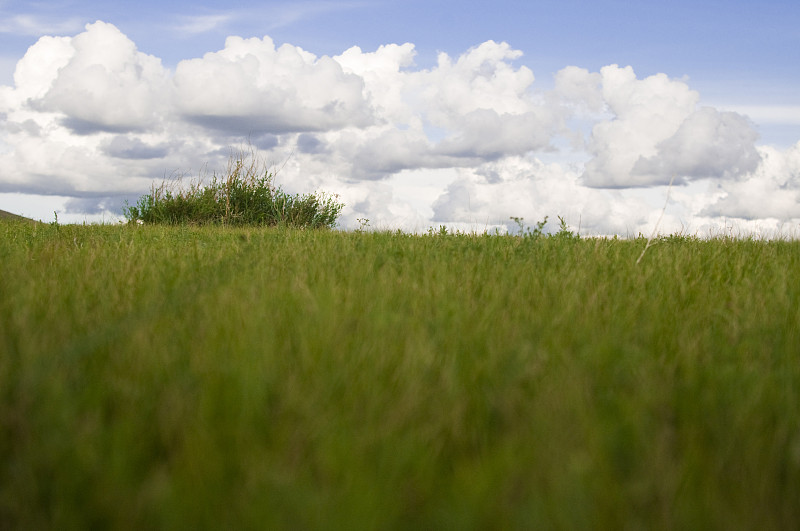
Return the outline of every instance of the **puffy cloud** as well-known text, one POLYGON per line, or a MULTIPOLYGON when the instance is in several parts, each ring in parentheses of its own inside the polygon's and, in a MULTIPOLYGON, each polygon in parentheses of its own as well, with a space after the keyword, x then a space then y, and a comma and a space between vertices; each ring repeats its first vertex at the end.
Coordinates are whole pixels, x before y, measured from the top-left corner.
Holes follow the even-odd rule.
MULTIPOLYGON (((658 143, 674 135, 682 123, 695 109, 699 95, 682 82, 669 79, 666 75, 658 74, 641 80, 637 78, 632 68, 612 65, 601 68, 602 97, 613 119, 601 121, 594 126, 589 144, 589 151, 594 157, 587 162, 582 178, 586 185, 594 187, 616 187, 647 186, 664 183, 664 178, 631 173, 638 158, 655 156, 658 143)), ((595 79, 588 79, 591 84, 595 84, 595 79)))
POLYGON ((713 217, 731 217, 752 220, 762 218, 774 218, 780 220, 800 219, 800 141, 796 145, 784 151, 765 146, 759 148, 761 164, 745 178, 737 181, 724 181, 717 183, 724 196, 702 210, 701 215, 713 217))
MULTIPOLYGON (((599 122, 593 127, 588 149, 593 156, 587 163, 582 178, 586 186, 619 188, 668 184, 675 176, 677 183, 708 177, 735 178, 755 170, 760 160, 755 145, 758 136, 752 124, 744 116, 731 112, 720 112, 712 108, 695 109, 700 96, 684 82, 659 74, 639 80, 631 67, 622 68, 612 64, 600 70, 602 98, 613 118, 599 122)), ((571 83, 566 85, 569 94, 577 94, 596 107, 595 93, 596 78, 574 72, 570 74, 571 83)))
POLYGON ((592 112, 601 112, 605 106, 602 91, 603 76, 599 73, 592 73, 585 69, 573 66, 569 66, 554 74, 554 90, 563 101, 586 109, 592 112))
POLYGON ((323 131, 351 126, 362 127, 369 125, 373 120, 371 109, 363 94, 363 80, 356 75, 345 73, 339 63, 329 57, 318 58, 300 48, 285 44, 276 49, 269 36, 262 39, 243 39, 239 37, 229 37, 222 51, 206 54, 203 58, 183 61, 178 64, 174 78, 176 110, 185 118, 202 126, 220 129, 233 134, 256 131, 276 134, 304 131, 323 131))
POLYGON ((535 79, 532 71, 524 66, 515 69, 509 62, 521 58, 522 52, 513 49, 506 43, 488 41, 464 53, 455 62, 446 54, 440 53, 436 69, 413 76, 412 89, 419 91, 434 124, 445 127, 460 122, 462 116, 479 109, 489 109, 501 114, 519 114, 529 111, 534 102, 529 90, 535 79))
POLYGON ((350 171, 365 178, 382 178, 399 171, 416 168, 464 167, 510 155, 519 155, 536 150, 548 149, 555 132, 562 128, 565 114, 561 106, 548 106, 530 90, 535 78, 529 68, 510 65, 522 55, 507 44, 488 41, 454 59, 443 53, 439 55, 436 67, 428 70, 411 70, 416 52, 412 44, 382 46, 376 52, 365 53, 355 46, 336 58, 346 70, 362 77, 365 83, 365 92, 374 106, 378 123, 386 125, 364 132, 342 134, 340 146, 354 164, 350 171))
MULTIPOLYGON (((535 78, 531 70, 525 66, 515 67, 510 63, 522 56, 521 52, 513 49, 506 43, 488 41, 469 50, 454 60, 444 52, 439 54, 436 67, 428 70, 409 70, 414 63, 415 51, 412 44, 382 46, 375 53, 365 53, 355 46, 335 58, 348 71, 360 76, 365 81, 365 89, 382 120, 409 125, 419 121, 448 133, 469 135, 468 130, 488 121, 512 122, 522 115, 539 126, 538 136, 549 135, 559 113, 554 109, 546 107, 533 95, 531 88, 535 78)), ((495 130, 484 135, 487 141, 492 141, 495 130)))
POLYGON ((783 152, 759 145, 753 124, 737 113, 698 107, 699 95, 685 82, 660 74, 639 79, 631 67, 607 66, 596 72, 570 66, 556 73, 552 90, 536 91, 534 73, 519 62, 523 54, 506 43, 487 41, 454 57, 441 53, 431 68, 416 68, 414 44, 387 44, 369 52, 353 47, 334 57, 319 57, 289 43, 277 47, 269 37, 258 39, 228 38, 223 49, 177 63, 174 73, 164 68, 158 58, 144 54, 114 26, 97 21, 75 37, 42 37, 17 64, 13 86, 0 86, 0 191, 71 196, 65 207, 88 212, 117 208, 124 197, 133 200, 166 174, 223 171, 231 147, 249 140, 278 171, 277 182, 291 193, 320 189, 339 194, 347 205, 343 220, 351 226, 368 217, 372 226, 425 230, 425 223, 444 223, 476 228, 513 225, 508 216, 522 216, 530 223, 560 214, 583 233, 649 233, 658 217, 671 176, 678 177, 662 227, 679 228, 699 220, 709 224, 720 217, 798 219, 800 146, 783 152))
POLYGON ((517 225, 509 219, 511 215, 523 218, 530 226, 548 216, 552 219, 559 214, 575 229, 588 234, 634 233, 647 225, 652 208, 640 198, 625 196, 619 192, 587 188, 580 183, 578 171, 558 164, 546 164, 532 157, 510 157, 499 161, 486 163, 474 168, 461 169, 457 178, 434 203, 434 222, 458 222, 464 225, 476 227, 482 224, 502 224, 511 229, 517 225))
MULTIPOLYGON (((18 105, 27 99, 34 100, 41 99, 52 87, 60 72, 69 62, 74 53, 71 43, 72 39, 65 37, 50 37, 46 36, 41 38, 32 46, 28 50, 24 57, 17 63, 14 75, 14 80, 16 89, 13 94, 8 94, 8 98, 15 97, 14 105, 18 105)), ((13 110, 12 102, 8 100, 6 104, 9 110, 13 110)))
POLYGON ((473 157, 490 160, 511 155, 521 155, 531 151, 548 148, 553 133, 551 125, 552 118, 533 111, 522 114, 498 114, 495 110, 479 109, 470 112, 463 117, 456 134, 443 140, 436 149, 438 153, 461 157, 473 157))
POLYGON ((340 154, 339 162, 343 168, 356 178, 372 180, 385 178, 400 171, 416 168, 434 168, 452 165, 458 165, 456 161, 443 157, 434 157, 431 153, 431 145, 421 127, 405 129, 405 130, 390 126, 363 132, 345 132, 332 143, 334 151, 340 154))
MULTIPOLYGON (((51 84, 42 95, 34 94, 28 102, 33 108, 61 114, 67 127, 80 134, 86 134, 98 131, 121 131, 140 130, 156 125, 162 105, 167 81, 167 73, 157 58, 138 52, 134 43, 112 25, 100 21, 86 26, 86 31, 72 39, 51 41, 42 49, 37 49, 28 62, 37 63, 42 59, 49 67, 37 80, 39 90, 47 80, 51 84)), ((24 80, 28 78, 24 71, 18 76, 24 80)))
POLYGON ((674 175, 681 179, 713 177, 723 179, 736 178, 755 171, 761 159, 755 145, 758 135, 751 122, 741 115, 731 112, 720 112, 713 108, 705 107, 693 113, 686 118, 673 136, 656 145, 657 153, 651 157, 639 157, 632 170, 633 175, 644 176, 654 181, 663 181, 669 179, 674 175))
POLYGON ((413 66, 416 53, 414 45, 409 42, 402 45, 393 44, 380 46, 375 52, 364 52, 358 47, 352 47, 334 58, 342 67, 345 72, 353 74, 364 80, 365 90, 376 112, 383 120, 394 123, 408 124, 414 115, 413 104, 414 94, 408 94, 406 88, 411 72, 402 70, 413 66))

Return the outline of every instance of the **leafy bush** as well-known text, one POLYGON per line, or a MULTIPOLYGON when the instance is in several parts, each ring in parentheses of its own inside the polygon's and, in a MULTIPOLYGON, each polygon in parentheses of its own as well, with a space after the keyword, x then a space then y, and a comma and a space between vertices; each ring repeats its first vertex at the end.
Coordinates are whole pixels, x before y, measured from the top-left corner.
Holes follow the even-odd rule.
POLYGON ((240 150, 231 156, 225 177, 221 178, 214 174, 210 184, 205 185, 200 181, 194 181, 187 187, 181 187, 181 180, 164 181, 158 186, 153 186, 149 194, 142 196, 134 206, 125 206, 124 214, 130 222, 165 224, 176 224, 271 225, 287 225, 313 228, 334 227, 344 205, 337 200, 338 196, 332 196, 322 193, 290 195, 274 185, 274 174, 269 171, 252 150, 248 151, 240 150))

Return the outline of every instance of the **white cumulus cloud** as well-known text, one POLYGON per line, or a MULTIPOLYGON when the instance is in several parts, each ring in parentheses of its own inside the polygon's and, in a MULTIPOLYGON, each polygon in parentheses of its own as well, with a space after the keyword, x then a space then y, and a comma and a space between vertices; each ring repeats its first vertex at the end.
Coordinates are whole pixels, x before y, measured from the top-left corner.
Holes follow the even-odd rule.
POLYGON ((759 153, 761 162, 756 169, 743 178, 735 181, 721 181, 718 186, 723 193, 721 198, 703 209, 702 214, 707 216, 740 218, 750 220, 769 218, 788 220, 800 218, 800 141, 790 148, 783 151, 767 146, 759 147, 759 153))
MULTIPOLYGON (((682 122, 694 111, 700 96, 681 81, 669 79, 665 74, 659 74, 639 80, 631 67, 621 68, 615 64, 601 68, 601 94, 608 111, 614 115, 612 119, 599 122, 593 127, 588 149, 593 156, 587 163, 583 177, 584 184, 595 187, 614 187, 647 186, 669 182, 658 176, 633 174, 632 170, 638 159, 656 155, 658 144, 676 133, 682 122)), ((588 79, 593 86, 595 79, 588 79)))
MULTIPOLYGON (((511 226, 510 216, 524 217, 529 223, 561 214, 576 229, 597 234, 649 232, 658 217, 669 181, 676 176, 663 226, 672 228, 725 219, 800 221, 800 144, 783 151, 759 144, 754 123, 734 111, 698 106, 700 98, 687 82, 660 74, 639 78, 631 67, 607 66, 595 72, 569 65, 554 75, 552 89, 541 91, 521 52, 504 42, 486 41, 454 57, 442 52, 430 68, 417 68, 414 44, 386 44, 369 52, 354 46, 335 56, 319 56, 291 44, 276 45, 270 38, 229 37, 222 49, 178 62, 173 72, 162 65, 160 59, 140 52, 135 43, 110 23, 95 22, 73 37, 41 37, 17 63, 12 86, 0 86, 0 193, 49 194, 67 198, 66 207, 88 212, 109 209, 148 191, 151 182, 173 174, 223 171, 230 149, 248 140, 279 170, 278 183, 292 193, 321 189, 342 195, 346 224, 369 218, 374 226, 424 229, 424 223, 451 223, 474 227, 511 226)), ((214 27, 223 19, 208 19, 214 27)))
POLYGON ((556 216, 561 215, 573 229, 591 234, 632 233, 646 225, 651 209, 641 198, 623 196, 620 192, 587 188, 580 183, 578 171, 558 164, 546 164, 531 157, 509 157, 499 161, 486 163, 474 168, 459 169, 459 176, 434 203, 434 221, 457 222, 475 227, 487 223, 500 223, 511 229, 517 225, 510 220, 511 216, 523 218, 529 227, 548 216, 557 226, 556 216))
POLYGON ((681 124, 675 134, 656 145, 657 153, 651 157, 639 157, 632 170, 633 175, 646 177, 654 181, 662 181, 675 176, 680 179, 713 177, 723 179, 737 178, 752 172, 759 166, 760 158, 755 145, 758 135, 750 121, 741 115, 733 112, 720 112, 713 108, 705 107, 688 116, 681 124))
POLYGON ((27 104, 35 109, 63 115, 65 125, 77 133, 93 132, 99 130, 123 131, 153 127, 158 120, 167 84, 167 73, 157 58, 138 52, 134 43, 112 25, 101 22, 87 25, 86 31, 73 38, 42 41, 32 48, 21 65, 23 70, 15 76, 18 90, 26 88, 29 76, 33 78, 30 88, 36 91, 28 95, 27 104))
POLYGON ((219 129, 236 134, 255 130, 270 133, 283 133, 303 131, 321 131, 352 126, 366 126, 372 122, 371 110, 363 94, 363 80, 356 75, 345 73, 339 63, 329 57, 318 57, 297 47, 286 44, 276 48, 271 38, 243 39, 239 37, 229 37, 222 51, 206 54, 203 58, 183 61, 177 65, 174 80, 176 110, 186 119, 203 126, 219 129))

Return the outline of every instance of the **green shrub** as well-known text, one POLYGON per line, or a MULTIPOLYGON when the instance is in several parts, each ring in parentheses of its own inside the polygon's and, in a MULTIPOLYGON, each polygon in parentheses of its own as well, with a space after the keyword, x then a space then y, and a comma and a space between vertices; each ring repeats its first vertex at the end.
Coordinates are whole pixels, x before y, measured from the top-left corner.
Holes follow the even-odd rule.
POLYGON ((130 222, 163 224, 230 225, 284 225, 313 228, 334 227, 344 205, 337 197, 322 193, 290 195, 274 185, 274 174, 269 171, 253 151, 241 150, 231 156, 225 176, 221 178, 214 174, 210 184, 204 185, 201 180, 191 182, 188 187, 182 187, 180 180, 164 181, 139 199, 135 206, 125 206, 124 214, 130 222))

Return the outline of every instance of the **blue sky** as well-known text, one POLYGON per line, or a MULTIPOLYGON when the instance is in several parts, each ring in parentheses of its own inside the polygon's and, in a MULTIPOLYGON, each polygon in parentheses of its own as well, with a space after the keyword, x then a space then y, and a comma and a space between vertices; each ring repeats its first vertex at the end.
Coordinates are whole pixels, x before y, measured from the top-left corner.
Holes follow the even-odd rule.
MULTIPOLYGON (((268 157, 281 158, 312 141, 326 148, 294 157, 296 173, 287 172, 287 186, 334 188, 350 202, 344 222, 361 216, 416 229, 428 223, 503 225, 502 205, 529 219, 558 214, 543 208, 570 209, 598 233, 644 230, 653 223, 649 209, 664 195, 664 171, 679 174, 672 223, 702 227, 737 218, 745 227, 781 227, 794 224, 800 213, 791 203, 797 198, 794 150, 800 140, 800 5, 793 1, 0 2, 0 152, 26 170, 42 157, 23 130, 33 123, 40 142, 70 147, 52 164, 62 168, 42 178, 42 169, 4 180, 0 173, 0 209, 57 203, 67 217, 111 215, 125 195, 134 197, 144 181, 173 171, 192 156, 202 156, 263 128, 268 157), (232 107, 190 109, 180 101, 195 101, 184 89, 175 108, 146 112, 176 113, 170 124, 186 121, 185 128, 127 117, 77 128, 108 112, 101 107, 122 95, 94 94, 98 104, 92 110, 69 99, 79 93, 68 90, 67 78, 55 81, 62 63, 49 58, 69 53, 54 46, 31 48, 44 36, 64 36, 96 47, 132 45, 139 55, 159 59, 163 72, 153 70, 147 90, 172 91, 190 73, 194 81, 211 79, 224 54, 211 61, 189 62, 232 45, 226 37, 269 38, 276 50, 285 45, 314 55, 310 65, 322 69, 323 56, 334 57, 346 76, 359 77, 365 101, 352 101, 347 116, 326 116, 311 108, 323 95, 301 90, 307 100, 285 102, 306 118, 293 119, 268 113, 249 124, 238 116, 224 132, 218 126, 232 107), (364 155, 399 134, 416 163, 386 160, 373 172, 340 163, 345 156, 364 155), (32 96, 14 83, 14 69, 30 48, 32 64, 50 65, 51 75, 27 66, 20 75, 53 80, 53 89, 32 96), (477 133, 469 128, 492 129, 488 125, 542 139, 521 145, 510 136, 506 144, 491 138, 480 139, 493 150, 478 148, 477 133), (397 68, 410 74, 391 78, 403 93, 389 103, 376 64, 403 63, 397 68), (119 172, 119 181, 80 176, 92 150, 97 150, 101 167, 119 172), (368 54, 392 44, 413 43, 413 63, 387 53, 367 64, 368 54), (445 79, 440 52, 456 63, 465 58, 461 89, 445 79), (710 131, 727 131, 750 157, 724 154, 710 131), (165 156, 138 165, 119 146, 146 146, 165 156), (702 140, 709 147, 692 162, 666 161, 702 140), (436 102, 453 89, 470 95, 443 111, 436 102), (758 197, 765 207, 744 204, 754 190, 775 189, 758 197), (190 149, 175 138, 190 135, 205 140, 190 149), (636 155, 616 154, 629 134, 636 155), (414 99, 422 91, 440 90, 424 105, 414 99), (101 21, 116 30, 88 30, 86 25, 101 21), (458 197, 471 196, 467 212, 458 205, 458 197), (361 55, 343 58, 345 51, 359 46, 361 55), (539 129, 521 125, 527 118, 543 124, 539 129), (410 138, 417 120, 423 136, 410 138), (505 197, 529 198, 530 207, 505 197), (717 113, 693 113, 706 105, 717 113), (568 116, 557 109, 581 107, 568 116), (586 202, 578 206, 569 200, 575 196, 586 202), (504 86, 516 83, 513 95, 504 86)), ((265 49, 263 42, 244 41, 240 48, 265 49)), ((351 97, 349 79, 339 95, 351 97)), ((293 83, 309 83, 299 72, 293 83)), ((120 57, 114 60, 139 62, 141 59, 120 57)))
POLYGON ((279 43, 289 42, 320 55, 334 55, 353 45, 372 50, 383 44, 413 42, 422 57, 432 58, 438 50, 456 54, 487 40, 505 41, 525 52, 527 62, 545 74, 571 64, 595 70, 608 64, 630 65, 643 75, 661 72, 677 77, 687 75, 696 82, 723 92, 729 82, 745 82, 729 88, 736 98, 756 98, 748 87, 757 87, 779 102, 799 101, 800 65, 800 8, 795 1, 674 1, 669 3, 632 1, 508 1, 478 2, 410 1, 212 2, 70 2, 0 2, 3 20, 0 41, 5 58, 18 59, 40 35, 79 32, 86 23, 101 20, 115 24, 145 52, 162 58, 167 65, 220 48, 228 35, 260 37, 267 34, 279 43), (29 25, 13 19, 17 17, 31 19, 29 25))

